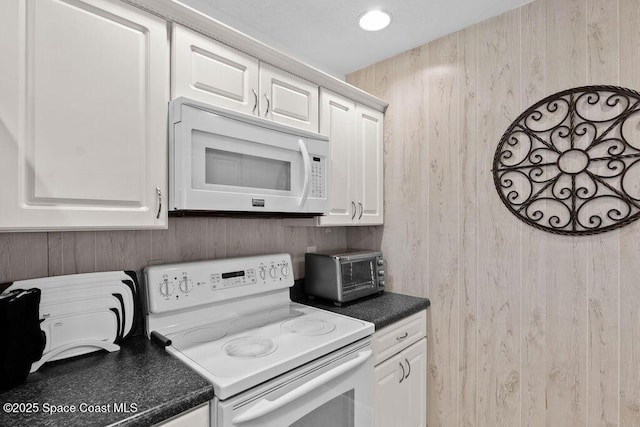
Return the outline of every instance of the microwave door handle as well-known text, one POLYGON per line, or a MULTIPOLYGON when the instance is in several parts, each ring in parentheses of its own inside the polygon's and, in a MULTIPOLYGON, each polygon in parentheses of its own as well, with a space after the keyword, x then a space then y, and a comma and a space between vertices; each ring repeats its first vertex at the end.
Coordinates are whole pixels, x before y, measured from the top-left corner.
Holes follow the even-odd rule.
POLYGON ((372 350, 365 350, 358 353, 355 358, 333 369, 318 376, 289 392, 274 400, 261 399, 260 401, 245 412, 232 419, 232 423, 236 425, 251 421, 275 411, 285 405, 292 402, 334 379, 339 377, 365 363, 372 356, 372 350))
POLYGON ((299 139, 298 142, 300 150, 302 154, 303 161, 304 167, 304 181, 302 195, 301 195, 299 207, 302 208, 305 204, 307 200, 309 191, 310 183, 310 176, 311 170, 309 153, 302 139, 299 139))

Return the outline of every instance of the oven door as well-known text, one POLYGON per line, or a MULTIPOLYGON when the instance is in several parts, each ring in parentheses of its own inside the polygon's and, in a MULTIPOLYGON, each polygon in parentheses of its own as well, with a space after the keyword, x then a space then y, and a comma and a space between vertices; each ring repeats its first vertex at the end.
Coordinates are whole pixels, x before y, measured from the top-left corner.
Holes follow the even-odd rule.
POLYGON ((290 426, 319 427, 323 426, 342 427, 367 427, 373 424, 373 382, 374 372, 371 340, 368 338, 285 374, 278 378, 233 398, 217 402, 217 410, 212 410, 212 418, 217 420, 216 427, 259 427, 270 426, 277 427, 290 426))
POLYGON ((170 209, 176 210, 256 211, 261 212, 323 212, 311 210, 317 206, 308 203, 309 198, 317 199, 325 194, 324 188, 326 159, 327 142, 313 139, 306 135, 283 132, 263 119, 230 117, 221 113, 182 103, 179 122, 175 123, 172 133, 170 179, 173 184, 173 192, 170 188, 170 209))

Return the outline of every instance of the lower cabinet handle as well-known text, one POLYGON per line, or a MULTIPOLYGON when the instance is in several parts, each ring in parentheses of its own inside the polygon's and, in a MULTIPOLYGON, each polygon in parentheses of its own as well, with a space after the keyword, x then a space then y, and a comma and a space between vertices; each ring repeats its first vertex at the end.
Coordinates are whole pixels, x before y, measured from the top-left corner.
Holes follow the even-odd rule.
POLYGON ((159 187, 156 187, 156 191, 158 200, 158 209, 156 217, 158 220, 160 217, 160 216, 162 208, 162 196, 161 191, 159 187))
POLYGON ((400 341, 408 337, 408 332, 406 332, 401 336, 396 337, 397 341, 400 341))
POLYGON ((410 372, 411 374, 411 369, 410 362, 405 357, 405 362, 407 363, 408 371, 405 378, 409 378, 410 372))
POLYGON ((356 205, 354 201, 351 201, 353 214, 352 215, 352 220, 354 220, 357 212, 356 205))
POLYGON ((402 371, 402 375, 399 381, 399 383, 402 383, 405 378, 405 372, 404 367, 400 361, 399 366, 400 366, 402 371))

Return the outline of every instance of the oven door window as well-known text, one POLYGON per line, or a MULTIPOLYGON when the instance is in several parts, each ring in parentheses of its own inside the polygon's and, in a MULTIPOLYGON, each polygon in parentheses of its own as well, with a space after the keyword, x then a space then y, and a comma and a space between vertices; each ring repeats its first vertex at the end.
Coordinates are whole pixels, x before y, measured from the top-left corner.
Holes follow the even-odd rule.
POLYGON ((369 259, 370 260, 356 261, 352 261, 346 262, 341 265, 342 275, 342 288, 343 296, 349 295, 355 292, 371 289, 375 286, 375 274, 376 274, 374 261, 369 259))
POLYGON ((338 396, 322 405, 290 425, 292 427, 323 427, 327 426, 336 427, 355 427, 355 415, 354 390, 351 390, 338 396))

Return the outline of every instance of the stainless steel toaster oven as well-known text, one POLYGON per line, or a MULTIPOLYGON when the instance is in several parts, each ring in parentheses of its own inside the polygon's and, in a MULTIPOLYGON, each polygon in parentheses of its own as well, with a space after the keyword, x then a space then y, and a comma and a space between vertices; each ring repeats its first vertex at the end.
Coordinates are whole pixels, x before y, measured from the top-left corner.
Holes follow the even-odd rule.
POLYGON ((384 263, 382 251, 372 251, 352 250, 327 253, 305 253, 305 292, 311 296, 315 296, 331 300, 337 305, 383 291, 385 282, 384 277, 384 263))

